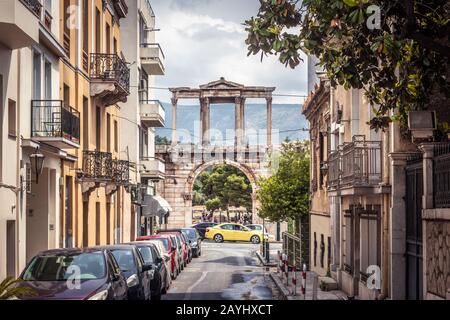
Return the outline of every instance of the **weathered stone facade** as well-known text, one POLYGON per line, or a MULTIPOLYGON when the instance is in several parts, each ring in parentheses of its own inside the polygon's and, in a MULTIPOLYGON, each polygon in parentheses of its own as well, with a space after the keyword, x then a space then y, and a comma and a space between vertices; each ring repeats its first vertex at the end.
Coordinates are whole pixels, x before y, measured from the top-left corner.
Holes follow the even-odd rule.
POLYGON ((426 227, 426 245, 427 257, 426 261, 427 267, 427 288, 429 292, 442 298, 446 298, 447 288, 450 288, 450 221, 428 221, 425 223, 426 227))

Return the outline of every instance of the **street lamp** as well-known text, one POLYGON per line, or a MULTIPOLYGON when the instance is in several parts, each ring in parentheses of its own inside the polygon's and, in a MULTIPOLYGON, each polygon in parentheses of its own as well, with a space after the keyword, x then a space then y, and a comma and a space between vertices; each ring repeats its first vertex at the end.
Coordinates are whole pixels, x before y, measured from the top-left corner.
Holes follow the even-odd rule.
POLYGON ((35 153, 30 155, 30 159, 31 165, 32 170, 35 175, 36 179, 36 184, 38 184, 39 178, 43 171, 44 165, 45 156, 41 153, 40 154, 39 148, 36 148, 35 153))

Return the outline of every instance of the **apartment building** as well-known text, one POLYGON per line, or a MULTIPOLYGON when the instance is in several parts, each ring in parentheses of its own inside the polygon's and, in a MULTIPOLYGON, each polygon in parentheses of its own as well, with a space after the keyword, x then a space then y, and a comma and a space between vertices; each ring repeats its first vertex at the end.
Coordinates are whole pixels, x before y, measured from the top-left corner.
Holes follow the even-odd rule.
POLYGON ((331 270, 332 246, 330 208, 327 187, 327 178, 326 174, 329 151, 331 146, 330 137, 330 110, 329 106, 330 100, 330 83, 323 78, 319 83, 312 87, 313 90, 303 105, 302 112, 310 124, 311 175, 310 199, 310 270, 315 272, 321 276, 326 276, 330 274, 331 270))
POLYGON ((17 276, 31 257, 41 250, 62 247, 83 246, 118 242, 130 236, 131 222, 124 214, 128 181, 128 162, 119 147, 119 102, 124 102, 129 93, 129 70, 121 51, 119 23, 127 14, 126 1, 118 0, 105 1, 99 0, 7 0, 0 3, 0 96, 1 111, 0 132, 1 137, 0 160, 0 280, 8 275, 17 276))
POLYGON ((132 84, 127 102, 121 105, 121 116, 120 122, 121 132, 121 141, 126 151, 131 165, 130 178, 133 190, 131 199, 132 205, 124 210, 128 210, 139 228, 134 229, 133 236, 141 234, 149 234, 155 231, 164 221, 165 214, 169 214, 167 202, 159 196, 157 188, 158 182, 163 181, 165 177, 165 165, 163 160, 155 158, 155 128, 165 127, 165 110, 161 103, 155 99, 154 89, 156 77, 165 75, 164 56, 162 48, 156 40, 157 31, 155 14, 149 0, 136 0, 128 3, 130 12, 121 24, 124 52, 128 59, 133 62, 130 69, 130 79, 132 84))

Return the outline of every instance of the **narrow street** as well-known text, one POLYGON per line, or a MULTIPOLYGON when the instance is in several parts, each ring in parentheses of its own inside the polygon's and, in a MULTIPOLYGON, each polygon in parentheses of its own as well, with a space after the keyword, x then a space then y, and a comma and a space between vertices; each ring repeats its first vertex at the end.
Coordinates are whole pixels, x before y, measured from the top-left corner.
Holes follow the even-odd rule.
POLYGON ((173 283, 167 294, 162 299, 167 300, 261 300, 269 300, 278 298, 278 293, 268 275, 256 256, 255 252, 260 246, 246 243, 237 243, 229 242, 217 244, 205 241, 202 245, 202 254, 200 258, 195 258, 173 283))

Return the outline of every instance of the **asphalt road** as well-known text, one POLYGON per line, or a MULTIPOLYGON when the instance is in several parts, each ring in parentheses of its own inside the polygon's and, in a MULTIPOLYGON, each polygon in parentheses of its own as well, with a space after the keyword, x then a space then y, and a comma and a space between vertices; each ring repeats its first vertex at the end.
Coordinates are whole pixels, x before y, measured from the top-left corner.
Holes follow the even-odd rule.
POLYGON ((259 250, 259 246, 246 243, 231 243, 227 242, 218 244, 204 241, 202 245, 202 256, 194 259, 172 284, 171 288, 162 299, 167 300, 270 300, 279 298, 275 287, 264 268, 259 262, 255 254, 255 250, 259 250))

